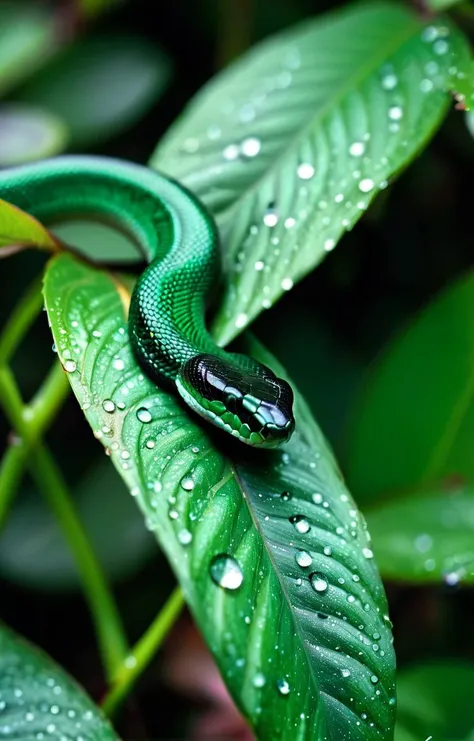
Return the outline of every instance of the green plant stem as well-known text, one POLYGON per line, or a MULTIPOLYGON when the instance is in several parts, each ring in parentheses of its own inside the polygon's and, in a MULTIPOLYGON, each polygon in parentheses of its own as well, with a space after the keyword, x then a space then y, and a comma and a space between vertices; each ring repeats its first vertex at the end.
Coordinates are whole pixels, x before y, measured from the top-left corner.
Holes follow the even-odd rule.
MULTIPOLYGON (((57 466, 45 445, 38 442, 28 422, 24 417, 24 409, 22 400, 12 373, 9 368, 3 367, 0 371, 0 401, 12 425, 21 438, 23 445, 29 447, 29 465, 39 486, 55 514, 73 553, 96 629, 104 666, 110 682, 116 676, 128 652, 128 644, 118 611, 104 575, 75 511, 68 489, 57 466)), ((12 460, 7 462, 5 475, 8 481, 12 479, 12 460)))
POLYGON ((32 282, 15 307, 6 325, 2 331, 0 338, 0 365, 6 364, 9 360, 43 307, 43 297, 41 291, 41 280, 37 278, 32 282))
POLYGON ((0 531, 1 531, 13 500, 16 490, 21 479, 26 462, 28 448, 21 442, 17 443, 11 444, 4 455, 0 463, 0 531))
POLYGON ((164 606, 148 629, 134 647, 125 660, 102 704, 102 708, 109 717, 113 717, 126 697, 130 692, 137 678, 142 674, 153 658, 176 621, 184 604, 184 598, 180 587, 176 587, 164 606))
POLYGON ((71 391, 70 386, 65 373, 58 360, 56 361, 42 385, 29 404, 26 408, 26 414, 31 417, 29 424, 29 428, 32 435, 38 440, 54 419, 59 409, 71 391))

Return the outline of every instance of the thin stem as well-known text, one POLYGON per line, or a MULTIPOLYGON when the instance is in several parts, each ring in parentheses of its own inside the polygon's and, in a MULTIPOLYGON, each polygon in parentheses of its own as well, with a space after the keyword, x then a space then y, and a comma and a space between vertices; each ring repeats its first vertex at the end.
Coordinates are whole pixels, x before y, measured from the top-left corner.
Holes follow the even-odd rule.
POLYGON ((29 424, 30 433, 37 439, 41 436, 55 417, 60 407, 70 392, 70 386, 65 373, 58 360, 56 361, 39 390, 26 408, 25 414, 30 417, 29 424))
POLYGON ((216 57, 216 65, 217 69, 223 68, 240 55, 249 47, 251 43, 254 9, 252 0, 227 0, 218 3, 218 10, 219 11, 216 57))
MULTIPOLYGON (((0 370, 0 401, 13 427, 22 439, 24 447, 31 448, 29 463, 34 477, 55 514, 73 553, 83 586, 85 597, 88 602, 95 625, 103 661, 109 680, 112 681, 121 666, 128 651, 127 641, 118 611, 104 575, 73 506, 70 494, 60 472, 46 446, 38 442, 36 436, 40 429, 40 424, 33 429, 25 418, 23 403, 13 375, 9 368, 3 366, 0 370)), ((12 460, 5 463, 7 482, 12 479, 12 460)))
POLYGON ((1 531, 13 500, 15 492, 22 477, 24 468, 26 461, 28 449, 22 442, 10 445, 5 453, 0 463, 0 531, 1 531))
POLYGON ((176 621, 184 605, 184 598, 180 587, 176 587, 167 601, 153 622, 135 646, 125 660, 102 704, 102 708, 109 717, 113 717, 126 697, 130 692, 135 682, 148 666, 176 621))
POLYGON ((41 280, 36 278, 30 285, 20 300, 15 307, 5 327, 2 331, 0 339, 0 365, 6 364, 14 353, 26 333, 40 312, 43 306, 43 299, 41 291, 41 280))

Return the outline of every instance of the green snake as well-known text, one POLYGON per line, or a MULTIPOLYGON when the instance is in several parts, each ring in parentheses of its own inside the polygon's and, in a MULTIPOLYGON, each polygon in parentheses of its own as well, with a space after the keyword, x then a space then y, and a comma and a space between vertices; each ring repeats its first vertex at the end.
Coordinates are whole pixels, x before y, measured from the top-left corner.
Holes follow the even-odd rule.
POLYGON ((138 279, 132 294, 129 315, 129 335, 135 357, 144 372, 157 384, 173 384, 187 405, 204 419, 247 444, 271 449, 289 440, 294 428, 292 390, 288 383, 248 356, 227 352, 220 348, 206 329, 205 320, 206 303, 219 278, 219 248, 217 230, 212 217, 191 193, 166 176, 145 167, 104 157, 66 156, 5 170, 0 173, 0 197, 49 225, 73 217, 90 217, 105 220, 128 234, 139 247, 148 264, 138 279))

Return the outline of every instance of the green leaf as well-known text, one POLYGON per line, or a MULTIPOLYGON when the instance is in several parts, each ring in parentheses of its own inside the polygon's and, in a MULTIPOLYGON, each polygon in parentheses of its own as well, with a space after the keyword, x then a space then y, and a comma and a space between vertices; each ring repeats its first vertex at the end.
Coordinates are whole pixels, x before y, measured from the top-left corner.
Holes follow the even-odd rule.
POLYGON ((27 741, 44 738, 59 739, 76 739, 81 736, 85 741, 116 741, 117 737, 106 719, 82 689, 57 665, 46 655, 30 644, 16 636, 4 626, 0 626, 0 736, 7 741, 27 741))
POLYGON ((3 257, 12 252, 23 247, 36 247, 49 250, 55 250, 59 247, 52 234, 33 217, 7 202, 0 199, 0 257, 3 257))
POLYGON ((37 3, 26 3, 16 0, 12 2, 1 2, 0 7, 0 95, 2 95, 45 61, 56 47, 57 43, 55 36, 55 23, 53 15, 45 7, 37 3))
POLYGON ((387 502, 365 511, 366 517, 373 540, 373 546, 378 565, 384 578, 420 583, 444 581, 449 587, 462 583, 474 583, 474 492, 470 489, 458 491, 441 491, 420 496, 415 493, 387 502))
MULTIPOLYGON (((283 451, 253 451, 198 422, 175 396, 159 389, 143 375, 132 356, 126 329, 127 291, 110 277, 64 254, 50 261, 45 280, 45 301, 59 356, 95 434, 109 449, 111 457, 144 514, 148 528, 155 533, 179 579, 189 605, 219 665, 227 685, 261 741, 322 741, 328 739, 354 741, 388 741, 392 738, 394 705, 393 691, 394 659, 384 593, 376 570, 364 524, 344 486, 333 457, 299 394, 296 403, 297 432, 283 451)), ((264 362, 276 364, 253 343, 249 348, 264 362)))
POLYGON ((400 5, 376 3, 351 8, 301 24, 260 44, 206 86, 190 104, 159 145, 151 161, 154 167, 166 171, 196 193, 216 216, 222 236, 226 283, 224 299, 214 325, 222 345, 319 263, 331 251, 345 231, 349 230, 392 176, 407 165, 432 136, 446 112, 449 101, 447 90, 456 89, 461 81, 470 95, 472 78, 453 79, 453 72, 465 76, 471 62, 468 45, 458 30, 437 19, 425 29, 417 17, 400 5))
MULTIPOLYGON (((423 741, 428 735, 432 735, 434 741, 468 741, 474 731, 474 706, 472 702, 472 689, 474 685, 474 663, 450 660, 424 664, 401 671, 397 678, 398 695, 399 699, 397 721, 414 735, 415 739, 423 741)), ((402 741, 402 737, 395 736, 396 741, 402 741)))
POLYGON ((144 115, 166 87, 170 77, 170 61, 156 45, 141 37, 130 35, 109 35, 79 41, 61 54, 22 90, 22 99, 45 108, 66 122, 69 132, 71 146, 84 148, 117 135, 140 119, 144 115))
POLYGON ((409 328, 393 340, 371 370, 354 411, 347 447, 348 455, 346 471, 350 485, 360 503, 369 504, 400 490, 413 490, 435 484, 443 478, 453 476, 471 482, 474 476, 474 458, 472 454, 472 435, 474 420, 474 275, 472 271, 440 295, 417 317, 409 328))
MULTIPOLYGON (((74 489, 74 497, 78 515, 95 553, 108 578, 112 581, 124 580, 137 572, 156 549, 131 498, 126 496, 125 487, 113 468, 104 461, 102 465, 96 465, 90 468, 74 489)), ((48 590, 68 590, 80 588, 81 584, 76 564, 59 527, 50 510, 36 492, 22 491, 22 496, 15 504, 2 531, 0 542, 0 574, 12 581, 35 589, 48 590)))
POLYGON ((0 106, 0 168, 18 165, 33 160, 54 156, 65 148, 68 135, 65 125, 59 118, 42 109, 24 104, 11 103, 0 106))

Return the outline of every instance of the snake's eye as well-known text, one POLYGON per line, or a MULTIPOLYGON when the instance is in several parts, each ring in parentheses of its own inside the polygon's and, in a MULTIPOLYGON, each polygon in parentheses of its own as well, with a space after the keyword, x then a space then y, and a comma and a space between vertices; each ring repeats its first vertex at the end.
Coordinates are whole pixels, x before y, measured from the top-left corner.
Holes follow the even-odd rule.
POLYGON ((247 443, 267 447, 274 447, 288 440, 294 429, 294 422, 292 410, 293 394, 290 386, 283 380, 278 378, 267 368, 256 364, 250 370, 242 369, 235 364, 207 354, 200 354, 187 361, 182 368, 176 382, 180 394, 189 405, 202 416, 247 443))

